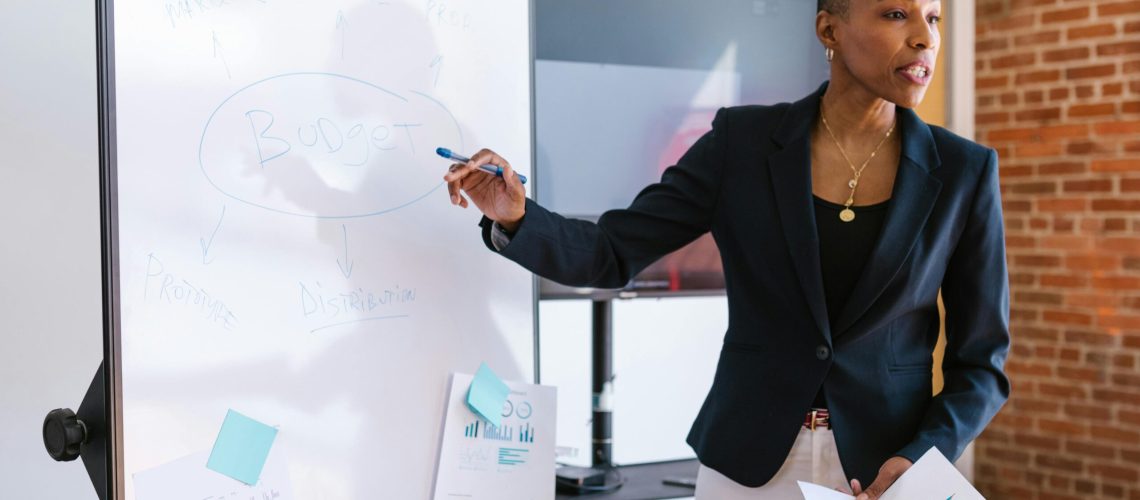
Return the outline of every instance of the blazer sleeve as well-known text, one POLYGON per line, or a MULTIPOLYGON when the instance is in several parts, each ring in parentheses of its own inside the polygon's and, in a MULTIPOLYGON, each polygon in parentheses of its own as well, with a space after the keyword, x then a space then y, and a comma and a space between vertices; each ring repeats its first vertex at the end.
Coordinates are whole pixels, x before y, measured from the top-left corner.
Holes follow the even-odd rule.
MULTIPOLYGON (((627 208, 606 211, 596 223, 566 218, 548 210, 527 198, 524 218, 507 245, 498 252, 538 275, 569 286, 607 288, 621 288, 640 271, 662 256, 683 246, 710 230, 719 193, 725 155, 725 141, 728 110, 722 108, 717 112, 710 131, 697 140, 675 165, 664 170, 660 181, 643 189, 627 208)), ((495 250, 490 238, 492 222, 485 217, 481 222, 484 241, 491 250, 495 250)), ((608 182, 603 178, 596 182, 608 182)))
POLYGON ((943 363, 944 389, 933 399, 914 440, 896 454, 915 462, 933 445, 951 460, 957 460, 967 445, 980 434, 1008 398, 1011 385, 1003 370, 1010 346, 1009 321, 1010 298, 996 151, 990 149, 963 232, 950 259, 942 285, 942 296, 946 312, 945 331, 947 341, 943 363))

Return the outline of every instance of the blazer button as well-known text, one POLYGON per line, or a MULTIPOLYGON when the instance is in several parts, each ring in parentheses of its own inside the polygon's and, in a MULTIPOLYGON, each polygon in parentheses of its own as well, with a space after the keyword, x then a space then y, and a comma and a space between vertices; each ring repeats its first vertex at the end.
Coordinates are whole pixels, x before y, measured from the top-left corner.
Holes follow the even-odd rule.
POLYGON ((825 345, 819 345, 816 350, 816 355, 819 360, 827 360, 830 354, 830 349, 825 345))

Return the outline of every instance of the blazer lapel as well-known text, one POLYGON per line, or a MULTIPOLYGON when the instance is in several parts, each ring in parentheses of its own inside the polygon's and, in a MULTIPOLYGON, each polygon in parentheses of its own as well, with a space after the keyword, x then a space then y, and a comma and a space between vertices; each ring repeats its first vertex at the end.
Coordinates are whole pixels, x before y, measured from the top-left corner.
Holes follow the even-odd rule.
POLYGON ((782 147, 768 157, 768 164, 780 221, 796 275, 815 322, 826 340, 830 343, 831 333, 823 287, 817 228, 815 222, 810 163, 810 128, 818 114, 819 99, 827 85, 826 81, 814 94, 792 104, 784 116, 771 139, 782 147))
POLYGON ((878 298, 896 274, 914 246, 935 203, 942 184, 931 172, 941 164, 929 127, 910 109, 898 108, 898 117, 901 127, 902 153, 886 216, 878 239, 846 303, 836 320, 832 334, 836 338, 848 332, 878 298))

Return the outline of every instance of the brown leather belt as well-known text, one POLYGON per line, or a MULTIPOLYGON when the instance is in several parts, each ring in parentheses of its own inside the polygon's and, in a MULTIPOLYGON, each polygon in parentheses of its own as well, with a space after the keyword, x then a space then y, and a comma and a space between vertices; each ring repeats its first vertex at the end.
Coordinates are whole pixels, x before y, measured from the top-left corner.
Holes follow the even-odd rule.
POLYGON ((812 409, 806 413, 803 425, 804 429, 815 430, 818 428, 823 429, 831 429, 829 417, 829 413, 827 409, 812 409))

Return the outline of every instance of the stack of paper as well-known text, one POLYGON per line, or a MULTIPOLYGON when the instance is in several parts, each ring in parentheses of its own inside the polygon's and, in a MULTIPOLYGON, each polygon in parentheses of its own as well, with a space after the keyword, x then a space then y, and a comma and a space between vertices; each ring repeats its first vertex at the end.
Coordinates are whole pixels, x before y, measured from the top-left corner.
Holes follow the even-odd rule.
MULTIPOLYGON (((881 496, 879 500, 986 500, 938 450, 932 447, 915 463, 881 496)), ((800 481, 799 485, 805 500, 852 500, 856 497, 826 487, 800 481)))

